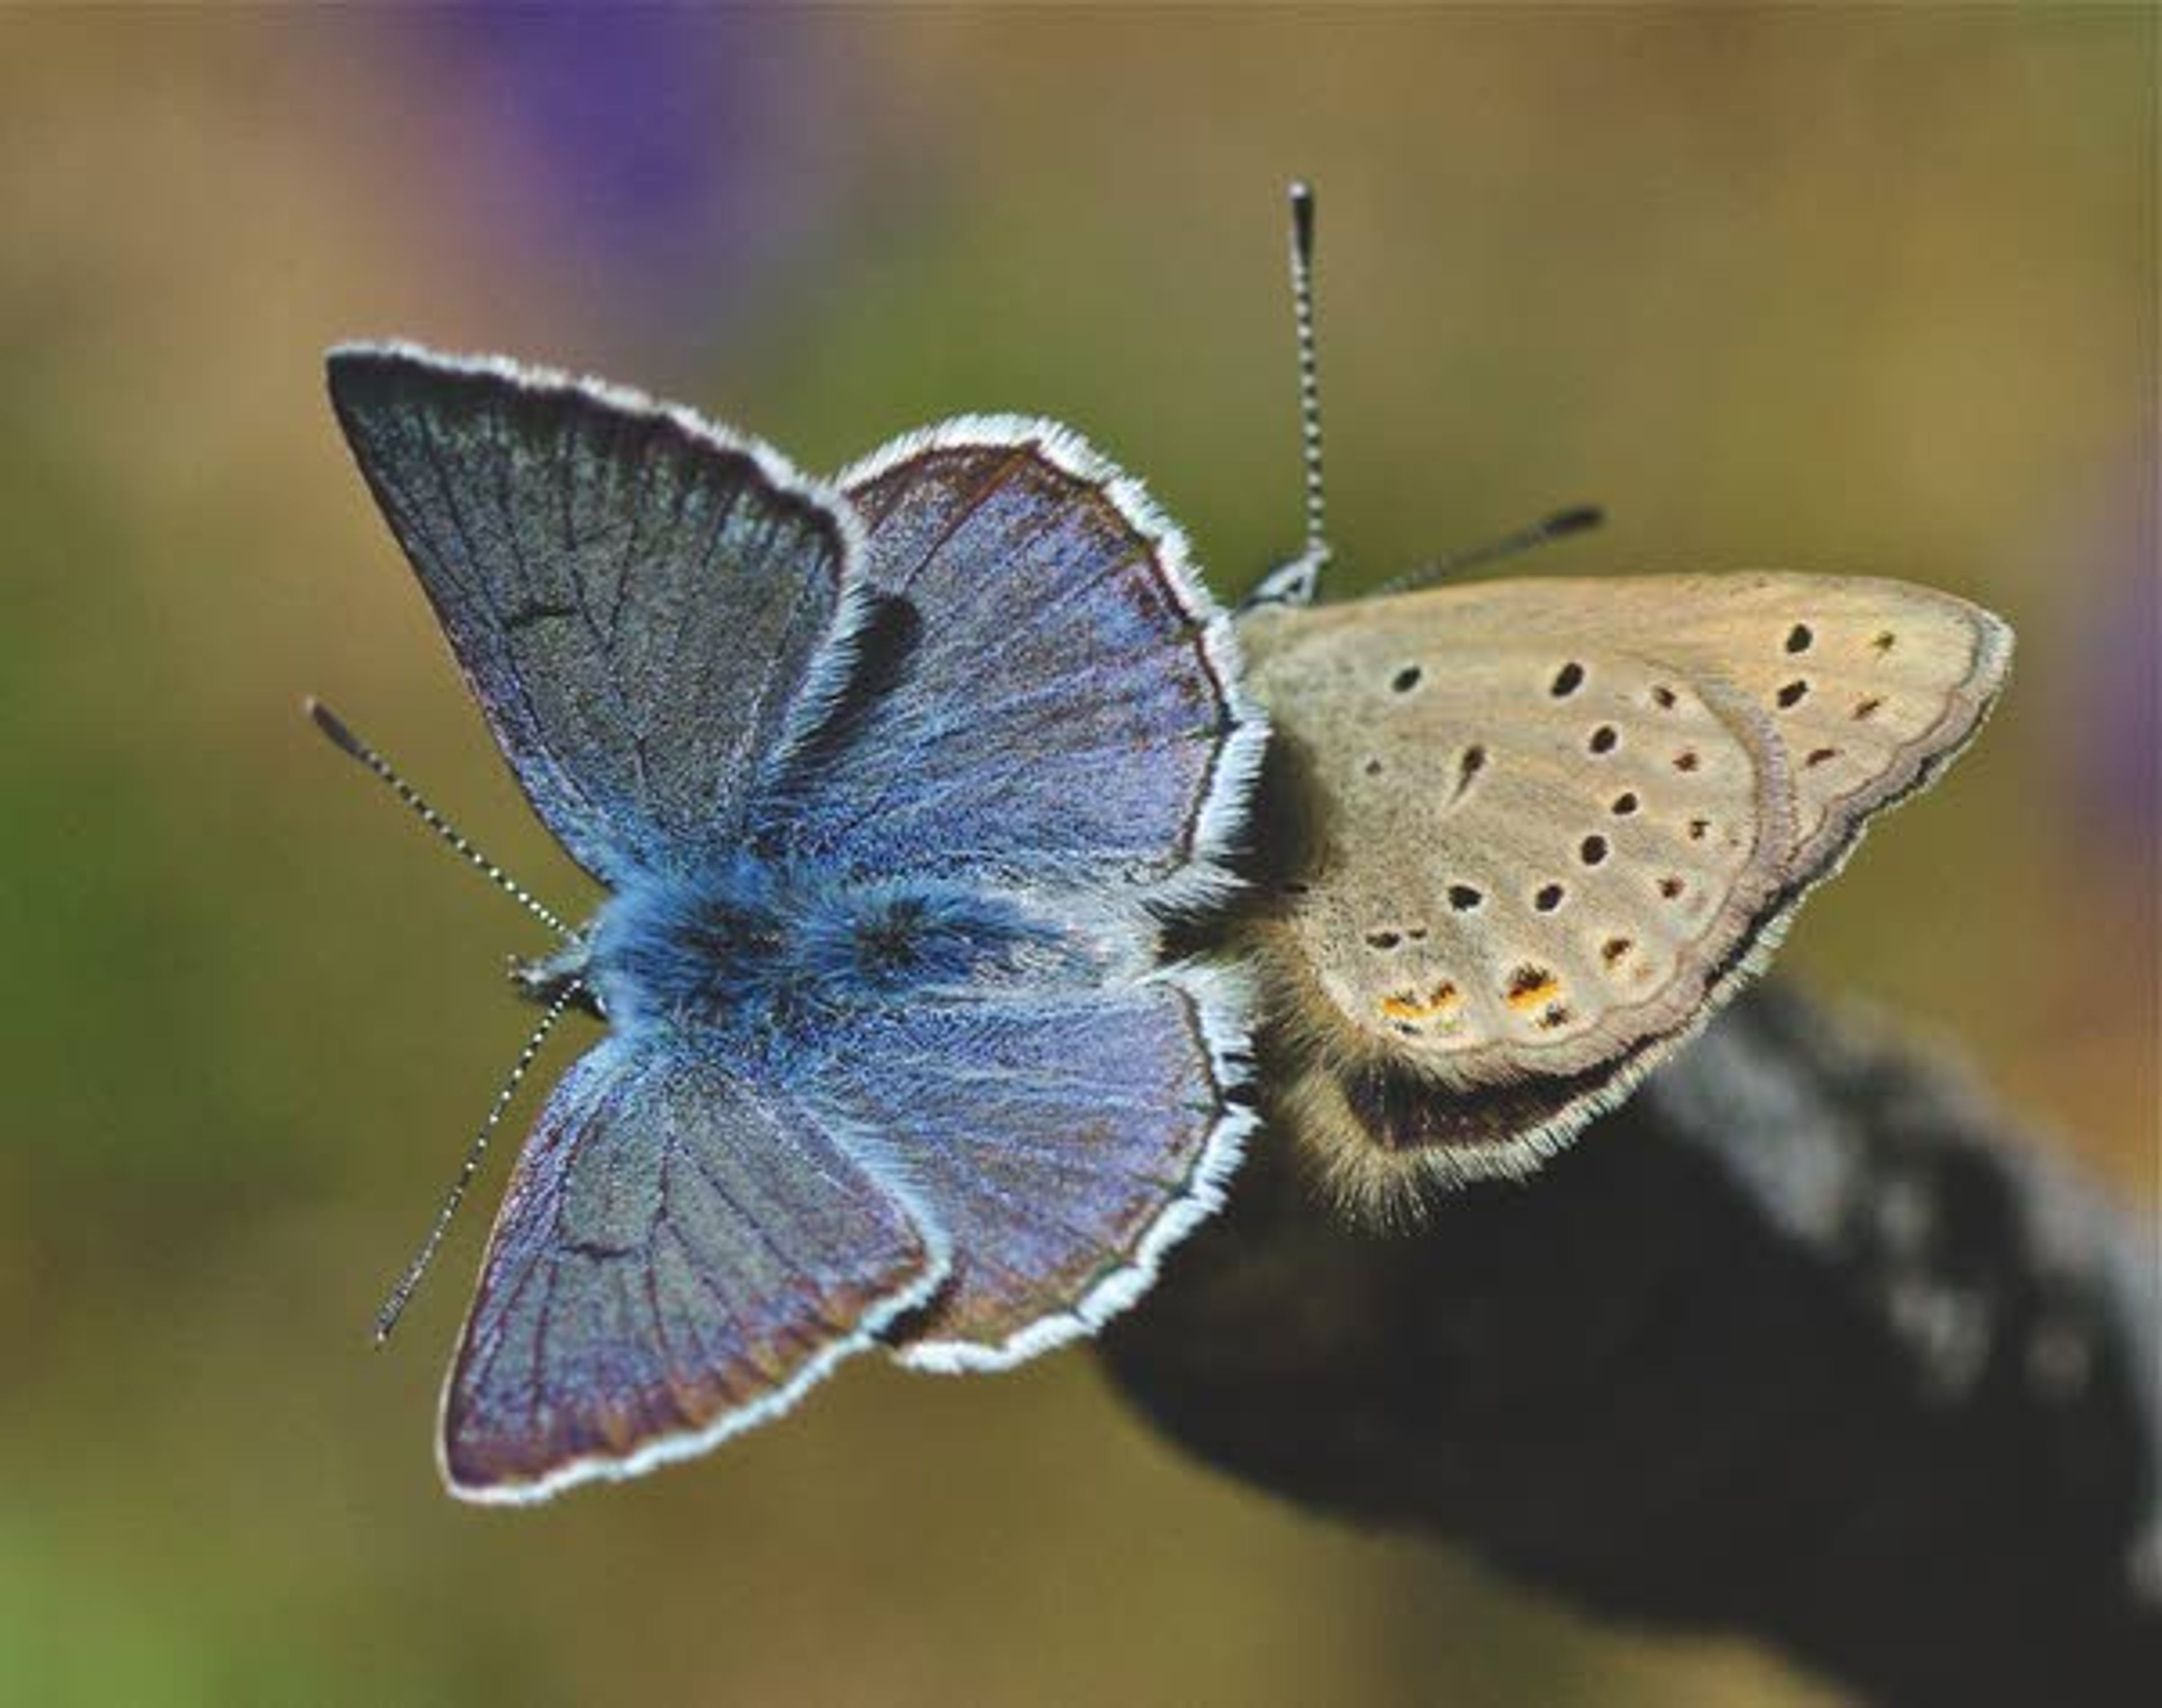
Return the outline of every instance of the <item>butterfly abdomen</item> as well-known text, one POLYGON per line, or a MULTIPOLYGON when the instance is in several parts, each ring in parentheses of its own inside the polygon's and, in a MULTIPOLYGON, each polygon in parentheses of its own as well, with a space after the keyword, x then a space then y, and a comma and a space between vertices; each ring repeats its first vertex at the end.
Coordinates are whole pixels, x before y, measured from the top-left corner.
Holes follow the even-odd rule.
POLYGON ((865 882, 822 870, 744 859, 686 876, 642 876, 626 885, 605 906, 593 935, 589 977, 617 1029, 662 1028, 736 1035, 748 1046, 762 1037, 786 1037, 848 1013, 933 998, 939 991, 1014 974, 1039 956, 1052 934, 1000 898, 928 880, 865 882))

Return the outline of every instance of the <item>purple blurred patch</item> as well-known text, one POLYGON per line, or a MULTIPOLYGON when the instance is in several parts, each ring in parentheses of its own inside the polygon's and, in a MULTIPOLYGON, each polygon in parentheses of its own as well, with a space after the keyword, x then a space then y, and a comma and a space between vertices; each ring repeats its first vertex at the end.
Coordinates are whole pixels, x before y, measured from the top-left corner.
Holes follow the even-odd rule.
POLYGON ((2154 864, 2162 814, 2162 577, 2158 577, 2156 497, 2153 469, 2143 467, 2126 486, 2117 488, 2118 510, 2089 541, 2073 582, 2079 603, 2072 624, 2073 656, 2059 727, 2070 747, 2065 770, 2083 830, 2100 837, 2120 855, 2154 864))
POLYGON ((595 297, 601 312, 640 318, 691 311, 708 322, 723 305, 805 260, 845 226, 850 163, 866 153, 863 136, 849 131, 867 112, 846 34, 796 18, 779 8, 598 8, 426 9, 403 13, 395 27, 447 86, 456 145, 449 169, 468 177, 463 193, 547 274, 595 297))

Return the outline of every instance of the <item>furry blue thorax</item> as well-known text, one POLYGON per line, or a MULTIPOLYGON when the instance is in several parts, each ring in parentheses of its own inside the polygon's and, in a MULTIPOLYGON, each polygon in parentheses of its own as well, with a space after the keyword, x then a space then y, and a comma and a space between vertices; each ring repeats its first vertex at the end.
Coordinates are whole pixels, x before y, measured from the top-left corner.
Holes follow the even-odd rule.
POLYGON ((573 950, 528 974, 529 994, 565 977, 583 982, 617 1032, 714 1034, 741 1048, 804 1039, 807 1031, 852 1014, 993 985, 1074 953, 1055 929, 999 896, 932 879, 861 880, 815 864, 774 863, 744 854, 687 875, 642 875, 608 897, 573 950))

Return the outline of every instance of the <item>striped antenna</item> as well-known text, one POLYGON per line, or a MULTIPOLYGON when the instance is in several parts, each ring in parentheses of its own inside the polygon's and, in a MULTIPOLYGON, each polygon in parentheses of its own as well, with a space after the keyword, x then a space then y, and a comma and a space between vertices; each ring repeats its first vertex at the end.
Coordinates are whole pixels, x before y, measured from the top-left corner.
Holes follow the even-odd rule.
POLYGON ((379 1347, 389 1338, 440 1247, 459 1208, 483 1162, 489 1142, 522 1081, 533 1065, 551 1032, 583 987, 573 979, 556 993, 521 1052, 472 1143, 461 1169, 422 1245, 398 1281, 378 1314, 373 1330, 374 1343, 379 1347))
POLYGON ((373 774, 433 832, 454 851, 564 941, 573 941, 577 934, 556 915, 484 854, 440 815, 396 771, 379 753, 363 741, 322 703, 310 696, 304 703, 307 715, 333 745, 373 774))
POLYGON ((1316 201, 1312 186, 1303 180, 1294 180, 1289 191, 1292 218, 1290 257, 1298 373, 1300 420, 1304 480, 1306 540, 1302 557, 1316 575, 1329 560, 1324 478, 1322 429, 1318 382, 1313 275, 1316 201))
POLYGON ((1327 539, 1321 420, 1318 385, 1313 279, 1315 198, 1312 187, 1302 180, 1290 184, 1290 260, 1298 373, 1300 423, 1304 483, 1305 543, 1299 556, 1268 572, 1237 608, 1242 612, 1268 604, 1304 607, 1314 602, 1320 573, 1332 556, 1327 539))

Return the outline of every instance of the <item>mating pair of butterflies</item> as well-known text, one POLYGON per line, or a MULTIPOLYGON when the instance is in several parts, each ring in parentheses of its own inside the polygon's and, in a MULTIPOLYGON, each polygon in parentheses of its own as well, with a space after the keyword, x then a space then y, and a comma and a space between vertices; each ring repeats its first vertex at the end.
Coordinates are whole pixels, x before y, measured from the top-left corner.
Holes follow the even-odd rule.
POLYGON ((514 1168, 445 1392, 441 1465, 457 1496, 519 1502, 692 1455, 781 1412, 843 1357, 879 1344, 932 1371, 1002 1367, 1089 1331, 1144 1292, 1164 1251, 1215 1206, 1262 1102, 1354 1201, 1384 1209, 1423 1181, 1526 1172, 1690 1034, 1762 955, 1804 890, 1837 865, 1869 815, 1919 786, 1972 734, 2004 676, 2003 625, 1961 600, 1898 583, 1781 576, 1488 582, 1334 604, 1258 602, 1234 619, 1199 584, 1184 537, 1131 480, 1066 429, 1027 418, 962 418, 896 441, 828 482, 805 476, 765 444, 619 388, 511 363, 377 343, 332 353, 330 393, 352 447, 534 810, 608 897, 520 980, 552 1012, 582 1006, 608 1029, 555 1087, 514 1168), (1254 849, 1266 742, 1288 841, 1254 849), (1219 925, 1214 956, 1167 955, 1167 922, 1219 925))

